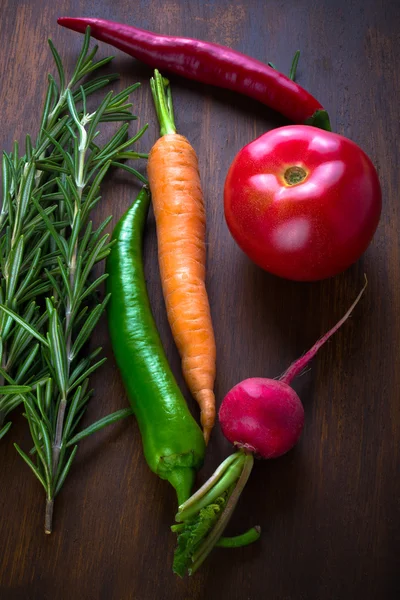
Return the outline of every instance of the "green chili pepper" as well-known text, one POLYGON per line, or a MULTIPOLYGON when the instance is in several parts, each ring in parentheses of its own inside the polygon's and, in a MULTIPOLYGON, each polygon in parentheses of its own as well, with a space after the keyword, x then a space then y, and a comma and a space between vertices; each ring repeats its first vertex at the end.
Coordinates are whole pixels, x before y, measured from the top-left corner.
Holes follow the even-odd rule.
POLYGON ((109 275, 107 282, 107 291, 112 293, 108 308, 108 321, 113 351, 131 404, 140 428, 145 457, 150 469, 163 479, 167 479, 176 490, 179 505, 188 499, 198 469, 203 465, 205 445, 201 430, 192 416, 170 368, 152 314, 146 287, 142 258, 143 233, 150 201, 149 191, 144 186, 137 199, 117 224, 113 233, 114 245, 108 258, 106 268, 109 275))

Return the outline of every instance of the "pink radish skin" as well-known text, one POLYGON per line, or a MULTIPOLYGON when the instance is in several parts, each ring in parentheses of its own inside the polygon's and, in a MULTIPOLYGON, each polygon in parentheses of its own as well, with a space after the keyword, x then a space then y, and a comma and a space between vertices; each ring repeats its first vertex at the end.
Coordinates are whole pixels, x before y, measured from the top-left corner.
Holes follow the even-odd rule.
POLYGON ((224 436, 236 446, 266 459, 279 457, 289 451, 297 442, 301 434, 304 424, 304 410, 300 399, 294 390, 290 387, 290 383, 305 367, 318 351, 349 317, 362 295, 367 285, 365 280, 365 285, 351 307, 337 324, 321 338, 315 344, 307 353, 292 364, 278 380, 263 378, 252 378, 244 380, 233 387, 224 398, 219 411, 219 419, 224 436))
POLYGON ((223 434, 226 438, 237 446, 254 453, 265 459, 276 458, 286 453, 296 444, 301 434, 304 424, 304 409, 299 397, 290 386, 280 381, 261 378, 249 378, 234 386, 226 396, 221 406, 219 417, 223 434))

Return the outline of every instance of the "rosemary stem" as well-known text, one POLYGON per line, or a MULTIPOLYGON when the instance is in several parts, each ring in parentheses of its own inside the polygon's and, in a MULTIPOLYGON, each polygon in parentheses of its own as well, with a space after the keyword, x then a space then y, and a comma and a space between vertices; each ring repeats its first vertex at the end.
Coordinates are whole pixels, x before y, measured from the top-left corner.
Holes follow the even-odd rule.
MULTIPOLYGON (((72 306, 69 299, 68 299, 66 311, 66 335, 67 333, 66 349, 68 365, 68 373, 69 375, 71 361, 70 354, 72 339, 72 330, 70 327, 70 322, 72 306)), ((72 294, 74 293, 76 269, 78 248, 78 240, 76 240, 69 266, 69 276, 71 292, 72 294)), ((80 149, 79 168, 79 172, 77 186, 79 199, 79 203, 81 203, 82 195, 84 186, 83 179, 84 157, 85 159, 86 148, 80 149)), ((74 210, 74 219, 75 219, 78 209, 77 203, 75 203, 74 210)))
POLYGON ((52 110, 49 114, 47 119, 46 126, 48 128, 55 124, 57 118, 60 111, 63 107, 66 101, 67 93, 71 88, 71 82, 66 87, 60 94, 58 101, 52 110))
MULTIPOLYGON (((62 441, 63 428, 66 409, 67 402, 65 397, 61 399, 57 416, 56 429, 54 440, 52 447, 52 474, 53 482, 57 474, 58 465, 60 456, 62 441)), ((49 535, 52 531, 52 523, 54 500, 54 496, 49 496, 46 498, 45 521, 45 533, 49 535)))
MULTIPOLYGON (((63 390, 64 395, 61 399, 57 416, 56 428, 53 446, 53 482, 57 475, 58 466, 62 443, 64 422, 66 411, 68 390, 63 390)), ((76 183, 78 192, 79 200, 75 202, 74 211, 74 220, 79 209, 78 203, 81 203, 83 191, 85 185, 83 180, 84 174, 85 157, 87 146, 86 132, 82 126, 81 131, 81 142, 79 146, 79 169, 76 183)), ((68 299, 65 316, 66 347, 67 365, 67 375, 69 379, 71 363, 72 329, 71 322, 72 302, 68 299)), ((76 240, 73 250, 69 266, 69 279, 72 298, 74 294, 78 246, 78 240, 76 240)), ((51 533, 52 525, 52 519, 54 498, 47 498, 46 502, 45 529, 46 533, 51 533)))
MULTIPOLYGON (((85 147, 79 149, 80 152, 79 167, 77 183, 78 192, 81 198, 84 185, 83 177, 85 161, 85 147)), ((86 136, 86 131, 85 134, 86 136)))
POLYGON ((52 530, 52 523, 53 513, 54 503, 54 499, 52 498, 47 497, 46 500, 45 522, 45 533, 47 534, 51 534, 52 530))
POLYGON ((54 118, 58 113, 65 100, 66 94, 66 90, 65 93, 61 94, 59 100, 53 109, 49 114, 48 118, 47 125, 52 122, 54 118))
MULTIPOLYGON (((71 300, 68 298, 65 316, 66 346, 66 351, 68 367, 67 367, 69 375, 71 360, 70 353, 72 341, 72 329, 70 328, 70 324, 72 307, 71 300)), ((77 256, 78 241, 76 241, 69 266, 69 278, 72 295, 74 291, 76 270, 77 256)), ((76 205, 75 204, 74 218, 75 218, 77 211, 76 205)), ((82 190, 80 190, 79 194, 81 199, 82 190)))

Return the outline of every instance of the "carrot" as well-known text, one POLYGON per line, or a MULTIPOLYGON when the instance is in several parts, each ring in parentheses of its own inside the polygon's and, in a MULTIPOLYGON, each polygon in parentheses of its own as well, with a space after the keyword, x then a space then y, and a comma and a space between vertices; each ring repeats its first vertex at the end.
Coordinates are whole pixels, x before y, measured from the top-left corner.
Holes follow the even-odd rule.
POLYGON ((150 151, 147 168, 157 232, 159 266, 167 314, 172 333, 181 358, 183 375, 190 391, 200 407, 204 438, 207 444, 215 419, 215 398, 213 390, 216 370, 216 348, 209 303, 205 282, 206 266, 205 230, 206 218, 197 157, 193 148, 185 137, 176 133, 169 85, 156 70, 150 84, 160 126, 160 137, 150 151))

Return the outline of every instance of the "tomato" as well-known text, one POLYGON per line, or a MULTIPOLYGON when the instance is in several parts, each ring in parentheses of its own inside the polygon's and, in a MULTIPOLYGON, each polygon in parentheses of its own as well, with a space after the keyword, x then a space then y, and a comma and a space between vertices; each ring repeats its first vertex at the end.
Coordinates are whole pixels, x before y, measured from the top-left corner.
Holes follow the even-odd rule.
POLYGON ((381 190, 377 173, 371 161, 361 148, 343 136, 306 125, 293 125, 272 130, 245 146, 236 156, 227 175, 224 191, 224 207, 227 224, 234 239, 251 260, 267 271, 284 278, 300 281, 314 281, 330 277, 344 270, 359 259, 368 246, 376 230, 381 212, 381 190))

